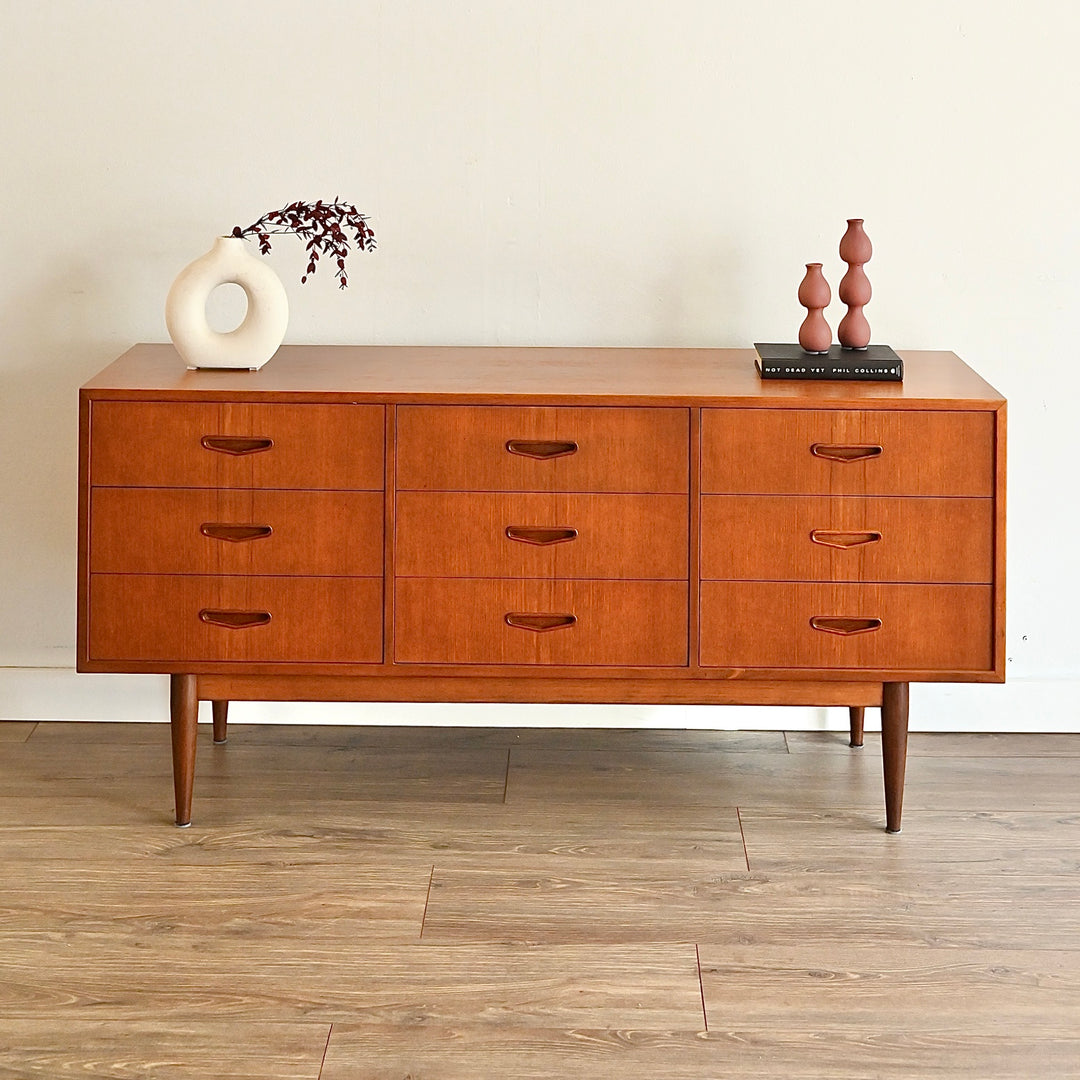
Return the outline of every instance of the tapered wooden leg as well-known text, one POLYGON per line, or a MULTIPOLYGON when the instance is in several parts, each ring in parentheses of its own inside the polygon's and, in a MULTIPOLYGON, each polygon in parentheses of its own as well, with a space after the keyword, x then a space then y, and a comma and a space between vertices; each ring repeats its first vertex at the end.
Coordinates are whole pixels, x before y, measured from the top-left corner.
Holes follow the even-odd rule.
POLYGON ((181 828, 190 825, 196 750, 198 707, 196 676, 191 674, 172 674, 170 686, 170 701, 172 748, 176 817, 176 825, 181 828))
POLYGON ((227 739, 227 719, 229 702, 225 700, 212 700, 213 728, 213 743, 218 744, 225 743, 227 739))
POLYGON ((882 748, 886 812, 886 830, 891 833, 900 833, 905 777, 909 705, 909 683, 884 683, 882 701, 882 748))
POLYGON ((849 709, 850 741, 849 745, 855 748, 863 746, 864 740, 864 717, 865 709, 861 706, 851 706, 849 709))

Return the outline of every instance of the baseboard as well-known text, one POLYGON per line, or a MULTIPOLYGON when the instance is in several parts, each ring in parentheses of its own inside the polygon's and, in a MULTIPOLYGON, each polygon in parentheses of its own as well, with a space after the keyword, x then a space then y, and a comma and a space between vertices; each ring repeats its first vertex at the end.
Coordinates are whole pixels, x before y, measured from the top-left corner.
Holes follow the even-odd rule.
MULTIPOLYGON (((238 702, 230 709, 230 722, 366 725, 674 728, 678 729, 845 730, 848 722, 846 710, 839 708, 607 705, 238 702)), ((166 676, 76 674, 67 650, 55 650, 48 654, 22 658, 19 666, 0 666, 0 720, 165 722, 168 715, 168 681, 166 676)), ((946 684, 915 684, 911 691, 911 729, 917 731, 1080 732, 1077 702, 1080 698, 1080 679, 1016 679, 1004 685, 946 684)), ((876 709, 867 713, 867 730, 877 727, 876 709)))

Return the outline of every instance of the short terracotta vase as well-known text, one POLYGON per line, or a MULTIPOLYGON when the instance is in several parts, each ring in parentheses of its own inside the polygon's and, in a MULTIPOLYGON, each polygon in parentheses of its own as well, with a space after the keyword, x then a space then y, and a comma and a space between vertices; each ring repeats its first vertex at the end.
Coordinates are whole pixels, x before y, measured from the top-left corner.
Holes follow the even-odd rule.
POLYGON ((798 340, 803 350, 809 353, 827 353, 832 343, 832 332, 822 313, 831 300, 831 290, 823 274, 821 263, 808 263, 806 267, 806 273, 799 287, 798 296, 799 303, 806 308, 808 313, 799 329, 798 340))
POLYGON ((864 219, 847 219, 847 229, 841 240, 839 252, 841 259, 848 264, 864 264, 870 261, 873 251, 871 242, 864 229, 864 219))

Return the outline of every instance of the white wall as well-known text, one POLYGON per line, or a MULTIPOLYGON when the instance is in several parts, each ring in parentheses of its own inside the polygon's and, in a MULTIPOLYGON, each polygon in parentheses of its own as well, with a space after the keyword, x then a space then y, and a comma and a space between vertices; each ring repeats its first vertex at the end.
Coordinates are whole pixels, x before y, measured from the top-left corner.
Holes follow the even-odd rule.
MULTIPOLYGON (((1010 398, 1009 688, 920 689, 916 726, 1080 729, 1075 456, 1080 363, 1074 311, 1080 280, 1078 6, 1068 0, 910 0, 902 5, 860 1, 594 0, 210 0, 0 2, 0 408, 0 716, 111 715, 152 683, 72 676, 75 596, 76 388, 135 340, 165 340, 162 303, 173 276, 220 233, 293 199, 344 196, 372 215, 380 250, 354 259, 347 293, 320 275, 301 288, 299 247, 283 239, 270 258, 291 295, 290 341, 734 346, 794 336, 801 313, 793 297, 805 261, 822 259, 835 287, 841 271, 836 249, 846 216, 864 216, 873 242, 873 339, 906 348, 953 348, 1010 398)), ((687 711, 637 710, 649 722, 686 721, 687 711)), ((722 724, 715 710, 695 710, 693 723, 722 724)), ((823 723, 811 712, 788 722, 823 723)))

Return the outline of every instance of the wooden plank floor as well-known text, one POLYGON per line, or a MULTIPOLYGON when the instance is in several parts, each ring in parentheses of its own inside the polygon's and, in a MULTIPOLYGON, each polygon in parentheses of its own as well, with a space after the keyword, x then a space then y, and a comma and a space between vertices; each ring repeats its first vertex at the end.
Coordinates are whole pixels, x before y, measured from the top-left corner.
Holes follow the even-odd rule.
POLYGON ((1080 1078, 1080 736, 912 735, 903 834, 884 834, 880 751, 874 735, 856 752, 838 734, 234 726, 224 747, 200 730, 193 827, 173 828, 167 726, 0 723, 0 1080, 61 1077, 249 1080, 475 1080, 480 1077, 815 1078, 1080 1078))

